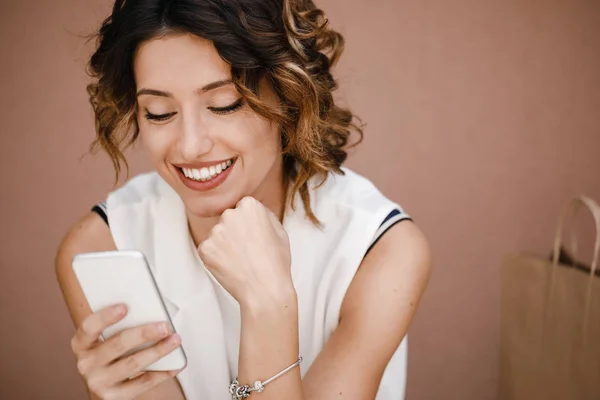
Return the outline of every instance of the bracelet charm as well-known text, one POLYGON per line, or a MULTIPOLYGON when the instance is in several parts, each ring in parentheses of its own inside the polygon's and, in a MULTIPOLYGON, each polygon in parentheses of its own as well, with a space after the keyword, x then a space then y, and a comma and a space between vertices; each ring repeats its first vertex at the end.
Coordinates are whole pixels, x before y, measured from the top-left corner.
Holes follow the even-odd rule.
POLYGON ((257 392, 259 393, 263 391, 266 384, 267 384, 278 378, 300 364, 302 361, 302 357, 299 357, 297 361, 293 364, 283 370, 272 377, 262 382, 258 380, 254 382, 252 386, 246 385, 240 385, 237 378, 232 381, 229 386, 229 392, 232 396, 232 400, 239 400, 249 398, 252 392, 257 392))

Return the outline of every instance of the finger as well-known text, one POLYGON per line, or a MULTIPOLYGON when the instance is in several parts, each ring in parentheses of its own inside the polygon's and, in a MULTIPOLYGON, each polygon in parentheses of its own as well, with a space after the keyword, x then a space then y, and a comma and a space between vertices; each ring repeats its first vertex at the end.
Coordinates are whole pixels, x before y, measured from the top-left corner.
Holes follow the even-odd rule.
POLYGON ((140 372, 146 367, 157 361, 177 348, 181 344, 181 339, 178 334, 174 334, 152 346, 128 356, 109 367, 111 378, 115 383, 130 378, 140 372))
POLYGON ((176 371, 156 371, 146 372, 136 377, 121 384, 114 388, 114 392, 109 394, 114 395, 114 398, 136 398, 141 394, 146 392, 173 377, 182 370, 176 371))
POLYGON ((106 365, 118 359, 131 350, 141 346, 155 343, 171 334, 172 330, 169 324, 165 322, 148 324, 124 330, 113 336, 104 343, 92 350, 91 355, 95 360, 96 365, 106 365))
POLYGON ((235 214, 235 210, 231 208, 227 208, 229 209, 225 209, 221 214, 220 220, 221 222, 225 221, 229 219, 235 214))
POLYGON ((237 202, 235 208, 242 208, 257 204, 257 203, 263 205, 258 200, 251 196, 245 196, 237 202))
POLYGON ((110 326, 115 324, 124 318, 127 313, 126 305, 120 304, 119 305, 111 306, 92 314, 85 319, 77 330, 72 342, 73 351, 77 353, 77 352, 89 349, 98 339, 103 331, 110 326))

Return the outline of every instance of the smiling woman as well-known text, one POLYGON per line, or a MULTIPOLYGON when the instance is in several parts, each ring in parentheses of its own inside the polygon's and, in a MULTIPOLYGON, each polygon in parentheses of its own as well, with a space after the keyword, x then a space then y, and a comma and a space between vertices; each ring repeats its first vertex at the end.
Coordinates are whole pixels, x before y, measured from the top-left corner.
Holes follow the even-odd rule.
POLYGON ((329 70, 341 54, 343 37, 329 28, 323 12, 308 0, 130 0, 115 2, 113 13, 100 28, 98 47, 90 61, 90 73, 97 79, 87 88, 96 118, 97 138, 94 145, 111 155, 117 175, 126 161, 121 150, 130 143, 141 140, 155 171, 131 179, 73 227, 59 249, 56 266, 58 278, 77 330, 72 343, 78 365, 93 398, 235 399, 250 396, 263 399, 390 399, 403 399, 406 375, 406 334, 429 275, 429 251, 425 239, 400 206, 380 193, 368 180, 343 167, 352 131, 363 137, 352 113, 335 105, 332 94, 337 85, 329 70), (147 257, 178 334, 170 334, 146 326, 131 328, 105 342, 98 341, 99 333, 125 316, 113 307, 92 314, 69 264, 76 253, 137 248, 147 257), (144 368, 181 344, 189 361, 184 371, 142 372, 144 368), (130 354, 130 350, 164 338, 156 345, 130 354))
MULTIPOLYGON (((248 100, 242 96, 231 78, 231 68, 219 55, 211 41, 189 34, 177 33, 147 41, 140 45, 133 64, 137 91, 136 118, 135 122, 139 136, 162 178, 180 195, 190 212, 196 217, 212 217, 221 215, 224 210, 231 208, 245 195, 252 194, 262 200, 272 198, 272 206, 283 199, 282 185, 266 176, 284 176, 280 124, 259 115, 248 106, 248 100), (225 168, 217 175, 215 166, 224 164, 225 168)), ((265 75, 258 84, 256 101, 274 110, 279 110, 279 98, 265 75)))
POLYGON ((204 109, 218 115, 227 115, 246 103, 253 113, 275 124, 283 160, 284 176, 291 181, 292 191, 299 193, 310 218, 316 222, 309 203, 308 180, 315 176, 340 171, 340 166, 347 156, 344 148, 348 143, 353 129, 361 139, 362 131, 353 121, 352 113, 335 105, 332 94, 337 85, 329 70, 338 59, 343 49, 343 36, 329 28, 323 13, 310 1, 149 1, 139 8, 136 2, 116 1, 113 13, 100 30, 100 45, 90 61, 90 73, 99 80, 87 88, 97 116, 98 138, 94 146, 106 149, 113 160, 117 174, 126 162, 120 147, 136 140, 142 128, 139 117, 145 115, 148 121, 162 122, 178 113, 164 108, 184 99, 182 95, 198 94, 198 101, 204 101, 204 109), (167 98, 152 110, 145 106, 145 101, 137 101, 141 94, 167 98), (195 50, 191 55, 181 52, 189 42, 196 42, 195 50), (129 29, 137 21, 146 21, 139 29, 129 29), (163 88, 173 85, 173 91, 163 88))

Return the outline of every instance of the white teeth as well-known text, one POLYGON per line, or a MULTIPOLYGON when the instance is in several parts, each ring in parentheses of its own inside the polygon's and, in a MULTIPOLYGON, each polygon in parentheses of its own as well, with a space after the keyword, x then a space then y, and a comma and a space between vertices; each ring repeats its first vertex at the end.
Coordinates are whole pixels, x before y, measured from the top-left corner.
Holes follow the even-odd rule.
POLYGON ((188 178, 193 179, 199 181, 205 181, 213 179, 231 166, 233 162, 232 160, 230 160, 209 167, 205 167, 198 169, 182 168, 184 175, 188 178))

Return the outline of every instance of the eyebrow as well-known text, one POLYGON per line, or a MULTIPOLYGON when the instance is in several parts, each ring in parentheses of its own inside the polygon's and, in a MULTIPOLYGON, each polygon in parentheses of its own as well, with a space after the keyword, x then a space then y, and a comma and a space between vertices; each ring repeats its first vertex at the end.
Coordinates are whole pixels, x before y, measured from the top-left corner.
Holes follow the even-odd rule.
MULTIPOLYGON (((226 80, 221 80, 210 83, 204 86, 197 91, 203 93, 228 85, 234 82, 230 79, 224 79, 226 80)), ((163 97, 173 97, 172 93, 166 91, 156 90, 157 89, 142 88, 137 92, 137 96, 146 95, 158 96, 163 97)))

